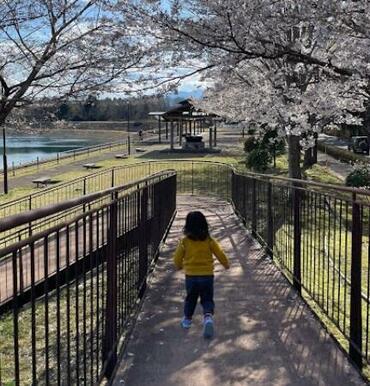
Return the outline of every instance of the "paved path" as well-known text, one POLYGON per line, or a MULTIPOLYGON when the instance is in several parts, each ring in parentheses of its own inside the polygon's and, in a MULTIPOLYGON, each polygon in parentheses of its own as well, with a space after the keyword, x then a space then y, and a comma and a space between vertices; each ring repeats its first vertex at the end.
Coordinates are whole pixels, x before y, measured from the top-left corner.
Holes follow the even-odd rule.
POLYGON ((290 385, 339 386, 352 386, 365 384, 343 354, 276 269, 242 227, 228 204, 208 198, 187 197, 185 201, 180 195, 178 214, 155 272, 136 326, 115 378, 113 385, 138 386, 227 386, 233 385, 270 386, 290 385), (186 213, 196 208, 203 210, 207 216, 215 237, 219 239, 231 259, 232 267, 226 272, 218 265, 216 271, 215 291, 216 309, 215 321, 216 334, 213 340, 207 343, 202 337, 201 318, 199 305, 192 329, 184 332, 179 325, 184 294, 183 274, 174 270, 170 257, 180 235, 186 213))
POLYGON ((318 154, 318 164, 322 166, 324 166, 330 169, 331 173, 341 180, 344 181, 348 175, 353 169, 352 165, 351 165, 347 163, 341 162, 331 156, 319 151, 318 154))

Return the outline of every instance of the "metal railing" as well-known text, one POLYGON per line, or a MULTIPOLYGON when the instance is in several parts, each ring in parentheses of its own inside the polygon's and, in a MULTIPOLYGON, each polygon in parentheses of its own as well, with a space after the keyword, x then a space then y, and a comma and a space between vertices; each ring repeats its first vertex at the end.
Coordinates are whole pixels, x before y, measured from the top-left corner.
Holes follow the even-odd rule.
MULTIPOLYGON (((177 171, 177 186, 168 182, 172 177, 168 177, 161 193, 164 204, 177 193, 213 195, 230 201, 247 227, 266 249, 275 262, 322 321, 336 334, 340 343, 359 367, 370 362, 369 344, 370 298, 370 192, 351 188, 249 173, 241 174, 228 165, 220 163, 183 160, 169 160, 141 163, 117 170, 117 181, 132 179, 171 167, 177 171)), ((19 304, 29 304, 20 311, 28 310, 29 314, 19 322, 17 328, 22 331, 22 323, 35 323, 40 319, 43 326, 46 313, 36 312, 37 304, 42 304, 41 309, 49 309, 45 302, 48 297, 56 296, 56 289, 63 279, 68 283, 75 283, 73 304, 77 307, 88 303, 97 324, 106 317, 99 310, 105 306, 94 298, 93 303, 76 295, 86 293, 82 273, 91 275, 94 289, 95 272, 107 272, 107 265, 94 263, 102 255, 109 253, 102 249, 94 261, 81 259, 86 266, 75 264, 73 274, 68 277, 60 273, 58 280, 49 278, 36 285, 36 277, 28 279, 35 283, 34 288, 23 300, 17 292, 20 303, 13 305, 13 314, 5 313, 1 323, 7 318, 12 326, 18 318, 19 304)), ((41 262, 41 272, 45 271, 45 253, 49 259, 51 251, 60 251, 63 245, 75 245, 69 254, 77 257, 90 249, 91 229, 99 228, 98 236, 99 240, 107 239, 109 232, 103 232, 105 236, 100 236, 101 231, 108 228, 111 203, 94 202, 96 206, 78 214, 78 220, 70 220, 44 232, 56 235, 48 238, 49 249, 37 245, 35 236, 16 244, 17 248, 21 245, 33 245, 33 254, 39 253, 42 257, 30 259, 35 263, 41 262)), ((137 212, 140 200, 134 191, 117 212, 127 223, 140 216, 137 212)), ((71 376, 80 376, 83 383, 87 371, 82 367, 89 352, 90 339, 86 346, 79 342, 78 357, 81 365, 73 370, 71 376)), ((7 272, 19 272, 23 251, 15 253, 8 253, 12 266, 7 272)), ((57 253, 46 265, 48 269, 61 272, 61 264, 67 261, 66 254, 63 259, 57 253)), ((79 321, 75 321, 71 310, 73 323, 77 326, 71 336, 77 331, 84 332, 86 315, 76 316, 79 321)), ((135 239, 127 224, 125 237, 120 241, 125 249, 128 241, 135 239)), ((126 291, 127 284, 123 281, 117 286, 117 291, 126 291)), ((138 257, 128 264, 138 271, 138 257)), ((20 289, 20 276, 13 275, 18 282, 11 287, 20 289)), ((34 343, 40 350, 44 349, 46 342, 34 343)), ((94 354, 103 356, 104 351, 101 345, 94 354)), ((147 202, 156 202, 151 197, 149 193, 147 202)), ((111 367, 107 366, 105 373, 109 374, 111 367)), ((55 301, 53 310, 60 308, 55 301)), ((73 367, 75 363, 75 357, 70 359, 73 367)), ((0 353, 4 345, 0 340, 0 353)), ((59 303, 66 307, 66 300, 59 303)), ((42 339, 47 340, 45 331, 42 339)), ((45 243, 43 237, 38 242, 45 243)), ((28 273, 36 270, 28 268, 28 273)), ((101 291, 99 285, 95 292, 101 291)), ((112 264, 109 269, 115 271, 112 264)), ((126 295, 120 295, 122 301, 126 295)), ((19 363, 19 372, 23 374, 19 363)), ((49 217, 49 212, 43 214, 49 217)), ((69 255, 69 262, 73 261, 69 255)))
MULTIPOLYGON (((269 254, 281 268, 297 291, 302 294, 310 306, 315 302, 315 311, 321 320, 347 342, 349 355, 359 368, 363 367, 363 357, 368 364, 370 360, 369 346, 370 342, 369 328, 370 312, 370 224, 370 191, 275 177, 268 177, 254 174, 242 175, 233 172, 232 187, 232 202, 238 214, 252 233, 266 248, 269 254)), ((337 336, 338 340, 344 341, 337 336)))
MULTIPOLYGON (((13 177, 19 171, 33 167, 38 168, 43 165, 50 164, 58 164, 66 159, 71 159, 75 160, 82 156, 89 156, 105 151, 110 150, 108 151, 116 150, 127 151, 128 147, 127 141, 117 141, 75 149, 56 153, 56 155, 52 157, 48 157, 41 159, 38 156, 36 159, 29 162, 20 163, 15 166, 14 162, 8 167, 8 171, 13 177)), ((0 176, 5 172, 0 168, 0 176)))
POLYGON ((127 331, 127 325, 138 306, 138 301, 143 294, 150 265, 156 258, 161 240, 165 237, 174 215, 176 206, 176 172, 166 171, 122 187, 118 187, 4 219, 1 223, 0 228, 4 230, 25 224, 45 216, 85 204, 87 210, 76 217, 32 236, 0 251, 0 257, 8 262, 11 275, 11 302, 8 310, 4 309, 0 317, 0 384, 28 385, 45 384, 49 385, 96 384, 105 376, 109 376, 114 368, 120 348, 120 339, 127 331))
MULTIPOLYGON (((38 192, 0 205, 0 218, 43 207, 47 205, 54 204, 127 183, 140 179, 153 173, 172 168, 178 172, 178 189, 180 193, 216 194, 228 199, 230 185, 229 180, 226 184, 225 175, 231 182, 231 170, 229 165, 215 162, 183 160, 168 160, 166 161, 154 161, 140 162, 132 165, 116 167, 93 173, 87 176, 75 179, 73 181, 45 189, 38 192)), ((33 233, 38 232, 46 226, 52 226, 65 219, 66 213, 50 216, 23 226, 13 228, 9 230, 0 232, 0 248, 26 238, 33 233)))

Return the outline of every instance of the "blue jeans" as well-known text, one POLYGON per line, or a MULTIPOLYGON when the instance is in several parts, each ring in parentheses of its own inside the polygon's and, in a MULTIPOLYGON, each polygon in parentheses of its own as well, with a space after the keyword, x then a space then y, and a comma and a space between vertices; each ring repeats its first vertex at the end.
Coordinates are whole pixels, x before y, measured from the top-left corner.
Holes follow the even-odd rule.
POLYGON ((186 291, 187 295, 186 295, 184 307, 184 313, 185 317, 191 319, 194 313, 197 303, 199 296, 202 304, 204 314, 213 314, 214 312, 213 289, 214 277, 213 275, 205 276, 189 276, 187 275, 185 279, 186 291))

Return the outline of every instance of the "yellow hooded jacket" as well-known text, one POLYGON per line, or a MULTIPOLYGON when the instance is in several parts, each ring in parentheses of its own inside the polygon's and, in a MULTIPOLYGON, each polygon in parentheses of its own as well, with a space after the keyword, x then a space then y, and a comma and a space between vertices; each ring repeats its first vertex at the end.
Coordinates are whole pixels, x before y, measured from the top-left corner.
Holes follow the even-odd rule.
POLYGON ((225 268, 229 268, 229 260, 216 240, 210 237, 203 241, 197 240, 192 240, 186 236, 179 243, 173 257, 174 263, 177 269, 184 269, 186 275, 193 276, 204 276, 213 275, 214 263, 213 255, 215 255, 218 260, 225 268))

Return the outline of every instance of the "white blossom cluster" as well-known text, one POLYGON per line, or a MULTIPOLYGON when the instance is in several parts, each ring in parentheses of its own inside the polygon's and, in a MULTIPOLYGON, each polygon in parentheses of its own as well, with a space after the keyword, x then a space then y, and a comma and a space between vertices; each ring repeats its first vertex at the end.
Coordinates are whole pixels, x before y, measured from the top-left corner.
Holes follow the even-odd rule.
POLYGON ((301 136, 301 146, 307 148, 314 143, 313 136, 325 126, 344 123, 361 125, 360 112, 364 110, 369 97, 370 63, 370 2, 365 0, 353 1, 321 0, 307 1, 275 0, 168 0, 165 7, 161 1, 147 1, 141 8, 144 25, 159 36, 158 44, 171 60, 171 66, 197 61, 204 78, 214 83, 200 103, 203 108, 236 121, 257 122, 264 131, 267 126, 277 130, 281 136, 301 136))

